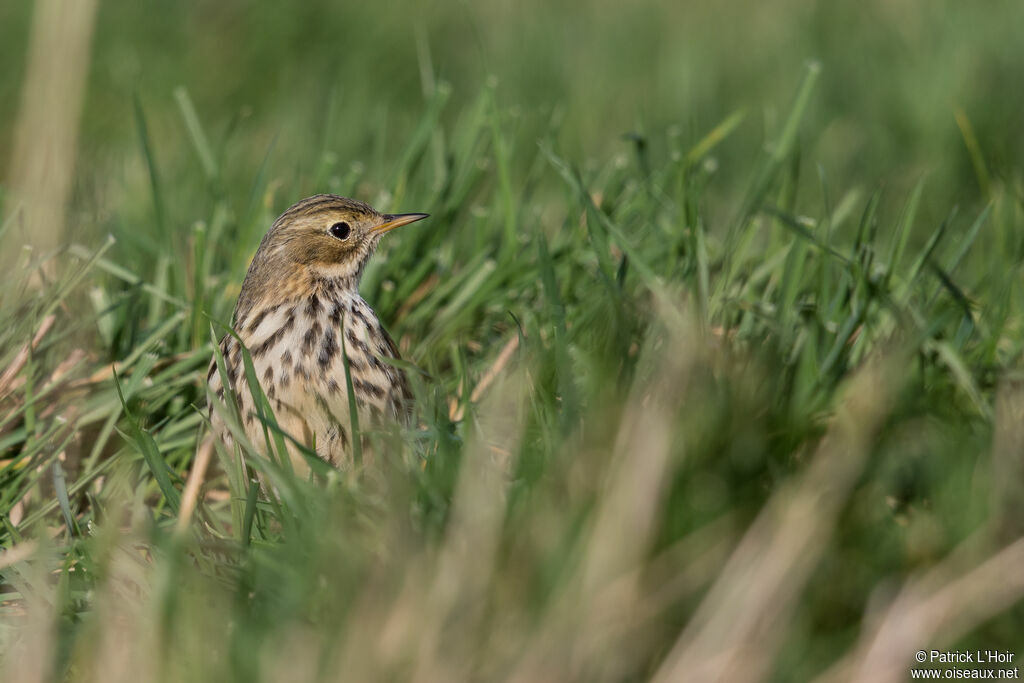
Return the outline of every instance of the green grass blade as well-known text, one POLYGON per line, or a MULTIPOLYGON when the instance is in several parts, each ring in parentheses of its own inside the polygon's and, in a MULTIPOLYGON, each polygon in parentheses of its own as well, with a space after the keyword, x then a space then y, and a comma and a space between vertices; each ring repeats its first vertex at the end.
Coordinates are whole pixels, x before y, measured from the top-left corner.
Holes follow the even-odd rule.
POLYGON ((117 373, 113 372, 113 379, 114 383, 128 426, 128 433, 124 435, 133 443, 143 458, 151 472, 163 497, 176 516, 180 506, 180 494, 171 482, 167 466, 153 437, 142 428, 131 413, 127 405, 117 373))
POLYGON ((342 359, 344 371, 350 422, 350 446, 352 450, 353 462, 357 470, 362 466, 362 437, 360 427, 357 403, 353 385, 347 351, 347 341, 345 333, 345 316, 342 317, 339 333, 341 341, 342 359))
POLYGON ((187 90, 183 87, 179 87, 174 90, 174 96, 193 147, 199 159, 203 172, 211 186, 219 181, 219 172, 213 151, 204 132, 197 113, 187 90))

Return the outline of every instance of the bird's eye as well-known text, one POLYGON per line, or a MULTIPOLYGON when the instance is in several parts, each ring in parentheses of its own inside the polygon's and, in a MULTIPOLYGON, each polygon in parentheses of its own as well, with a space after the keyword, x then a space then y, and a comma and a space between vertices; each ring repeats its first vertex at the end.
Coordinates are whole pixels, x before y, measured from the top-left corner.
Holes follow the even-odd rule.
POLYGON ((351 230, 349 223, 345 222, 340 222, 333 224, 328 231, 335 237, 341 240, 347 239, 349 237, 351 230))

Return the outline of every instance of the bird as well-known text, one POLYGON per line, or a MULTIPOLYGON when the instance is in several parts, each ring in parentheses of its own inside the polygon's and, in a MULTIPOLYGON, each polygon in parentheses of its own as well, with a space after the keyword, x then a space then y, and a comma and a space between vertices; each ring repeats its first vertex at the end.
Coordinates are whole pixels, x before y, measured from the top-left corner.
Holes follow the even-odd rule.
MULTIPOLYGON (((343 353, 346 357, 359 426, 387 421, 409 422, 412 395, 405 373, 388 360, 401 360, 398 348, 358 289, 363 272, 383 236, 391 230, 429 217, 426 213, 384 214, 364 202, 331 194, 318 194, 297 202, 280 215, 265 234, 251 262, 241 288, 231 321, 234 334, 225 334, 218 344, 226 378, 218 370, 216 352, 210 364, 207 380, 210 395, 224 402, 226 384, 232 391, 247 438, 258 450, 269 445, 246 375, 241 345, 248 349, 256 375, 280 429, 329 464, 341 469, 353 466, 354 439, 343 353)), ((232 440, 221 415, 210 406, 209 418, 214 432, 227 442, 232 440)), ((292 464, 305 470, 304 459, 289 438, 286 442, 292 464)))

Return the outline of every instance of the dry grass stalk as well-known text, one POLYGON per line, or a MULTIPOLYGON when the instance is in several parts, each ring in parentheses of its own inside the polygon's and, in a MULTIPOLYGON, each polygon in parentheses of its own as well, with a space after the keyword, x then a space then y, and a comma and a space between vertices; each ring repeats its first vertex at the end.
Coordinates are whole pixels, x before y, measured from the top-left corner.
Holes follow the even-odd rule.
POLYGON ((1011 540, 1024 534, 1024 384, 1006 379, 1001 383, 996 397, 995 416, 995 426, 992 449, 992 517, 996 535, 1004 540, 1011 540))
POLYGON ((505 512, 509 459, 494 455, 493 445, 510 454, 518 453, 525 399, 524 373, 521 369, 508 375, 501 374, 476 413, 475 430, 467 445, 452 502, 451 515, 443 543, 436 553, 409 556, 402 561, 406 569, 401 577, 383 577, 367 587, 353 620, 360 628, 349 631, 337 657, 338 680, 379 680, 399 675, 418 681, 473 680, 473 669, 482 654, 475 649, 486 626, 484 609, 491 589, 505 512), (395 592, 394 578, 402 588, 395 592))
POLYGON ((38 547, 37 543, 32 541, 28 541, 15 546, 0 553, 0 569, 7 568, 27 559, 35 553, 38 547))
MULTIPOLYGON (((525 655, 511 678, 516 681, 555 680, 617 680, 625 674, 644 645, 633 640, 660 606, 651 602, 640 571, 650 547, 671 464, 676 413, 687 389, 690 369, 704 358, 690 328, 674 327, 660 346, 652 339, 643 351, 650 374, 638 373, 628 398, 609 465, 597 474, 601 481, 600 502, 581 562, 539 629, 530 634, 523 651, 525 655), (614 647, 615 657, 602 656, 614 647)), ((701 562, 714 551, 711 547, 696 560, 699 567, 718 566, 718 562, 701 562)), ((693 575, 676 587, 685 590, 692 585, 693 575)))
POLYGON ((809 469, 797 482, 778 491, 749 530, 654 679, 660 683, 681 680, 757 681, 767 677, 789 618, 808 577, 825 550, 836 519, 862 469, 874 435, 887 414, 901 378, 896 355, 867 364, 852 378, 832 425, 819 446, 809 469))
POLYGON ((0 399, 5 398, 9 392, 15 388, 14 381, 27 362, 31 350, 36 348, 55 322, 55 315, 51 314, 45 317, 41 322, 37 331, 30 344, 25 344, 17 353, 12 361, 0 376, 0 399))
MULTIPOLYGON (((486 391, 511 360, 519 346, 519 335, 514 335, 505 344, 493 363, 484 374, 471 393, 470 398, 470 403, 477 403, 483 396, 486 391)), ((452 399, 449 405, 449 417, 454 421, 461 421, 464 416, 464 407, 461 402, 461 396, 452 399)))
MULTIPOLYGON (((20 201, 23 213, 18 238, 39 252, 47 252, 60 245, 63 238, 66 207, 70 194, 75 163, 79 123, 89 66, 90 47, 97 4, 97 0, 37 0, 35 10, 29 48, 27 72, 17 124, 9 175, 14 194, 20 201)), ((18 253, 9 244, 6 253, 18 253)))
POLYGON ((957 553, 921 578, 909 583, 877 621, 878 625, 863 635, 860 645, 819 679, 820 683, 831 683, 841 681, 868 681, 875 683, 906 680, 910 667, 916 666, 912 657, 916 651, 944 647, 1024 597, 1024 574, 1019 570, 1024 563, 1024 537, 964 573, 958 571, 957 553))
POLYGON ((206 472, 213 454, 213 444, 212 437, 207 436, 199 446, 196 457, 183 490, 178 518, 176 524, 176 532, 180 534, 188 530, 194 510, 198 500, 200 489, 205 479, 206 472))
POLYGON ((1007 380, 1001 385, 996 399, 995 428, 993 442, 994 508, 990 526, 971 537, 938 566, 908 583, 885 611, 871 620, 857 647, 821 677, 822 683, 836 681, 903 681, 914 664, 912 657, 917 650, 943 647, 1024 598, 1024 537, 1019 537, 1020 474, 1024 449, 1024 392, 1018 384, 1007 380), (1010 544, 980 561, 975 559, 994 539, 998 542, 1013 530, 1019 535, 1010 544))
MULTIPOLYGON (((452 515, 428 593, 426 616, 429 625, 419 631, 414 680, 423 681, 457 680, 467 676, 466 662, 472 659, 475 637, 484 615, 483 610, 493 574, 505 511, 509 463, 506 459, 493 457, 490 445, 499 444, 506 452, 517 453, 522 433, 522 417, 526 400, 524 371, 503 377, 479 408, 475 433, 464 457, 452 506, 452 515)), ((507 359, 515 347, 508 344, 502 353, 507 359)), ((494 378, 500 372, 499 361, 492 368, 494 378)))

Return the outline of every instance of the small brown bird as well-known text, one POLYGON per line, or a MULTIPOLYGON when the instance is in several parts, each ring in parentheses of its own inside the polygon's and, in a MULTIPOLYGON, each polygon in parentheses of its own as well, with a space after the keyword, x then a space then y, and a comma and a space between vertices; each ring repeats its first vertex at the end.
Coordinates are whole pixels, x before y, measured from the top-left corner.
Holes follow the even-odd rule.
MULTIPOLYGON (((404 373, 381 358, 399 359, 398 349, 358 290, 363 271, 385 232, 427 217, 424 213, 382 214, 363 202, 324 193, 300 201, 279 216, 264 237, 247 272, 234 313, 233 328, 251 355, 254 368, 280 427, 332 465, 344 467, 352 461, 350 413, 342 352, 346 354, 361 427, 385 417, 402 420, 407 417, 411 395, 404 373)), ((255 404, 249 389, 238 339, 228 334, 219 342, 229 383, 235 393, 248 438, 257 448, 266 444, 263 425, 255 413, 255 404)), ((222 400, 224 392, 214 357, 208 375, 209 388, 222 400)), ((213 412, 210 419, 222 438, 229 438, 219 417, 213 412)), ((291 460, 302 463, 293 449, 291 460)))

